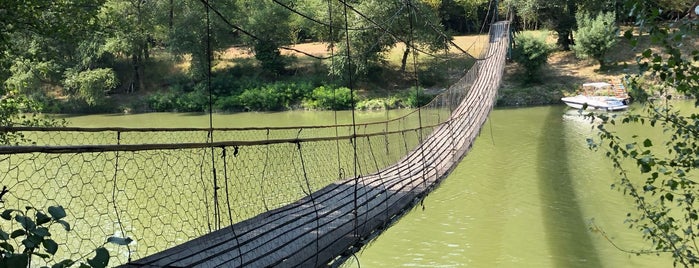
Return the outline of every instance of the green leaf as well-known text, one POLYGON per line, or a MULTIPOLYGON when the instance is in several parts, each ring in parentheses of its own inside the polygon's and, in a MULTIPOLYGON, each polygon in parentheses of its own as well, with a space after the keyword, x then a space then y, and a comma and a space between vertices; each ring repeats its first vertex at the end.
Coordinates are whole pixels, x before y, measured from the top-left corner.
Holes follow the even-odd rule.
POLYGON ((70 267, 73 263, 74 265, 74 261, 70 259, 66 259, 51 266, 51 268, 63 268, 70 267))
POLYGON ((8 209, 6 210, 4 210, 0 216, 2 218, 6 220, 11 220, 12 218, 11 213, 20 210, 8 209))
POLYGON ((42 259, 46 259, 52 257, 48 254, 37 252, 32 252, 32 255, 35 255, 41 257, 42 259))
POLYGON ((36 217, 36 219, 37 225, 41 225, 45 223, 47 223, 51 221, 51 217, 41 212, 37 212, 36 217))
POLYGON ((105 248, 101 247, 95 250, 96 254, 94 258, 90 259, 88 259, 88 264, 93 267, 96 268, 103 268, 107 266, 108 264, 109 258, 109 254, 108 252, 105 248))
POLYGON ((4 231, 0 229, 0 240, 5 241, 9 239, 10 238, 9 234, 8 234, 4 231))
POLYGON ((28 230, 32 230, 36 228, 36 225, 32 219, 28 217, 21 215, 16 215, 15 218, 16 221, 21 224, 24 229, 28 230))
POLYGON ((44 227, 40 227, 38 228, 37 228, 30 233, 32 233, 40 237, 46 237, 51 236, 51 234, 48 229, 49 228, 44 227))
POLYGON ((112 236, 113 237, 109 237, 107 240, 108 243, 112 243, 118 245, 126 245, 130 244, 133 240, 130 238, 129 237, 125 238, 116 237, 112 236))
POLYGON ((10 238, 15 238, 21 236, 26 235, 26 231, 22 229, 18 229, 18 230, 13 231, 10 236, 10 238))
POLYGON ((2 242, 1 244, 0 242, 0 248, 1 248, 10 253, 13 253, 14 251, 14 247, 10 244, 6 242, 2 242))
POLYGON ((644 140, 644 144, 643 142, 644 147, 652 147, 653 145, 651 140, 649 139, 644 140))
POLYGON ((71 229, 71 227, 69 223, 63 220, 57 220, 56 222, 62 225, 66 231, 70 231, 71 229))
POLYGON ((63 207, 61 206, 50 206, 48 209, 49 214, 51 215, 53 219, 58 220, 62 219, 62 218, 66 217, 66 213, 63 207))
POLYGON ((674 197, 673 194, 670 193, 666 193, 665 196, 666 199, 670 201, 673 201, 674 197))
POLYGON ((42 242, 43 247, 45 248, 47 252, 53 255, 57 252, 58 248, 58 244, 53 240, 49 239, 47 239, 42 242))
POLYGON ((27 238, 27 239, 22 240, 22 244, 28 249, 35 249, 37 246, 38 245, 31 240, 27 238))

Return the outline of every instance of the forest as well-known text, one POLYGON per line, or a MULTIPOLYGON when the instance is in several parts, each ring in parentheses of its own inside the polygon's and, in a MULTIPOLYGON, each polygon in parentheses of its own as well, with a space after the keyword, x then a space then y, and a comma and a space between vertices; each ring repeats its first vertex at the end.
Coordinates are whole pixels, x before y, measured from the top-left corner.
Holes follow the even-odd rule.
MULTIPOLYGON (((0 6, 0 91, 6 104, 12 99, 25 103, 17 109, 50 113, 92 113, 142 111, 202 112, 211 109, 218 111, 279 110, 299 108, 318 109, 347 109, 352 107, 352 93, 347 89, 350 73, 366 94, 389 87, 411 88, 408 57, 418 46, 422 53, 435 53, 447 49, 453 36, 483 34, 490 22, 514 13, 514 27, 517 31, 544 29, 556 33, 558 49, 569 50, 575 41, 572 34, 576 26, 576 14, 583 11, 592 14, 614 11, 617 23, 631 23, 630 10, 619 0, 528 0, 524 1, 504 0, 337 0, 66 0, 54 1, 32 0, 6 0, 0 6), (289 55, 293 44, 320 42, 337 57, 317 61, 318 55, 304 55, 304 51, 289 55), (385 54, 399 43, 408 43, 398 64, 390 67, 385 54), (231 62, 224 59, 232 47, 254 55, 231 62), (386 77, 399 82, 394 85, 385 85, 386 77), (345 40, 349 40, 351 56, 347 57, 345 40), (330 94, 336 99, 329 103, 330 94), (213 107, 209 107, 210 95, 213 107)), ((678 18, 694 3, 690 0, 656 0, 648 3, 660 10, 664 19, 678 18)), ((443 85, 449 78, 435 67, 421 73, 420 88, 443 85)), ((425 102, 421 97, 397 92, 391 101, 385 101, 382 106, 414 106, 425 102)))

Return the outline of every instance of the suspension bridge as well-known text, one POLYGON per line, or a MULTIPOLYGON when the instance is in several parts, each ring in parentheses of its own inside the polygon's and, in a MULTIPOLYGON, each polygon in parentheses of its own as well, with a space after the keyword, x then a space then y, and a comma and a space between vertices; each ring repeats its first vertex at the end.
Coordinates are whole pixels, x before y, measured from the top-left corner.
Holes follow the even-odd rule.
MULTIPOLYGON (((0 182, 9 189, 4 204, 7 208, 30 206, 41 208, 59 204, 65 207, 72 222, 71 231, 66 233, 65 252, 58 252, 57 257, 78 259, 103 244, 107 237, 129 238, 135 241, 126 246, 107 245, 114 263, 128 267, 299 267, 337 265, 350 256, 420 201, 446 177, 469 151, 493 107, 501 81, 509 42, 509 22, 498 22, 491 25, 487 45, 476 62, 459 80, 427 105, 400 117, 380 122, 346 125, 244 128, 71 128, 1 127, 2 134, 16 136, 17 146, 0 146, 0 182)), ((61 233, 60 226, 53 226, 52 233, 61 233)))

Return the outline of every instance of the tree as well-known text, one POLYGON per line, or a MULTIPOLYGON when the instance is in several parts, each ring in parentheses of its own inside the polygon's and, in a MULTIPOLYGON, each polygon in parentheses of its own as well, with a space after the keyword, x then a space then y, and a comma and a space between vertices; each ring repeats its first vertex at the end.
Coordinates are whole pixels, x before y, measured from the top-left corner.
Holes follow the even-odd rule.
MULTIPOLYGON (((648 49, 644 50, 638 60, 639 74, 629 77, 628 86, 642 91, 644 85, 639 82, 645 79, 652 79, 662 91, 660 96, 665 96, 660 101, 648 102, 640 112, 617 116, 596 115, 603 120, 599 125, 599 138, 587 140, 593 149, 605 150, 619 176, 613 185, 635 201, 635 207, 627 214, 629 227, 637 230, 653 250, 637 250, 636 254, 652 254, 667 253, 671 255, 676 266, 690 267, 699 264, 698 228, 699 214, 696 201, 698 197, 697 171, 699 167, 699 114, 697 110, 680 112, 673 108, 667 90, 697 98, 699 97, 699 49, 683 45, 690 38, 695 41, 698 34, 693 22, 683 19, 669 25, 660 21, 662 12, 649 1, 635 0, 626 0, 627 8, 632 11, 638 26, 643 26, 644 32, 654 44, 662 48, 662 53, 648 49), (662 138, 636 136, 626 137, 614 131, 612 125, 618 123, 661 128, 666 135, 662 138)), ((634 44, 638 44, 638 37, 630 29, 624 34, 634 44)))
MULTIPOLYGON (((231 26, 226 23, 224 19, 235 22, 233 18, 244 17, 238 16, 236 2, 231 0, 207 1, 217 12, 224 16, 223 20, 213 11, 209 11, 209 21, 211 25, 208 38, 207 35, 206 6, 199 1, 183 1, 175 5, 173 12, 172 27, 168 32, 167 38, 164 42, 167 49, 172 53, 178 57, 191 57, 191 65, 189 68, 189 74, 192 80, 196 81, 200 81, 204 79, 208 71, 208 67, 207 42, 210 42, 212 52, 219 51, 232 45, 238 40, 238 35, 231 26)), ((170 13, 169 12, 159 12, 158 25, 168 25, 170 22, 170 13)))
POLYGON ((42 84, 55 82, 61 79, 62 69, 66 66, 73 64, 79 41, 98 27, 97 14, 104 0, 45 1, 39 0, 9 0, 2 2, 0 9, 0 81, 6 81, 0 84, 0 94, 19 89, 14 93, 19 93, 33 95, 39 90, 42 84), (21 80, 32 83, 25 84, 15 83, 21 80), (8 78, 13 81, 7 82, 8 78), (6 87, 15 87, 11 89, 6 87))
POLYGON ((351 59, 346 59, 346 44, 340 42, 341 59, 335 62, 342 68, 332 68, 335 70, 344 72, 349 65, 350 60, 352 61, 353 72, 361 76, 366 75, 371 65, 381 62, 385 56, 381 54, 396 46, 400 41, 406 45, 401 58, 401 70, 405 71, 408 57, 419 46, 427 51, 434 52, 445 48, 452 37, 445 32, 439 21, 436 11, 421 1, 391 1, 369 0, 362 2, 356 7, 348 8, 348 17, 352 19, 349 23, 352 27, 349 32, 343 33, 343 40, 345 35, 349 35, 352 55, 351 59))
POLYGON ((607 61, 605 57, 608 51, 618 43, 618 28, 615 22, 615 13, 611 12, 601 13, 592 18, 587 12, 578 12, 576 15, 578 30, 573 32, 576 39, 576 45, 573 46, 573 49, 579 58, 586 58, 590 57, 598 61, 600 65, 600 70, 605 70, 607 61))
MULTIPOLYGON (((248 0, 246 1, 241 1, 242 6, 241 9, 246 15, 246 20, 243 24, 255 37, 247 36, 246 41, 253 49, 255 53, 255 57, 260 63, 262 68, 274 74, 281 74, 286 68, 287 63, 280 51, 280 47, 294 43, 296 40, 296 35, 297 31, 292 27, 292 13, 285 7, 271 1, 248 0)), ((290 1, 283 1, 289 3, 282 3, 292 8, 290 1)))
POLYGON ((547 61, 547 59, 551 52, 551 49, 546 42, 546 36, 541 34, 537 35, 530 32, 523 33, 520 33, 515 36, 515 45, 513 49, 513 59, 523 67, 526 74, 524 80, 526 82, 530 82, 538 80, 538 71, 547 61))

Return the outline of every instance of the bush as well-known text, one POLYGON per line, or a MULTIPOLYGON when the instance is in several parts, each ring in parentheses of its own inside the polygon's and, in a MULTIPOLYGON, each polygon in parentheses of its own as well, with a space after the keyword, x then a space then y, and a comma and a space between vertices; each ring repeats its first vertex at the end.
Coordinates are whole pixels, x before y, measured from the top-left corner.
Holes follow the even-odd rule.
POLYGON ((64 83, 65 88, 77 98, 85 101, 88 105, 93 106, 101 104, 104 100, 105 94, 118 86, 118 80, 114 71, 108 68, 100 68, 81 72, 67 71, 64 83))
POLYGON ((615 12, 599 13, 594 19, 586 12, 577 12, 576 17, 578 26, 578 30, 573 32, 576 39, 576 44, 572 47, 575 52, 577 57, 582 58, 592 57, 599 62, 601 71, 606 68, 606 62, 605 55, 618 41, 618 28, 615 24, 615 12))
POLYGON ((261 88, 256 88, 245 90, 238 98, 240 104, 245 110, 252 111, 271 111, 280 110, 284 107, 282 99, 282 94, 276 91, 275 91, 273 87, 263 87, 261 88))
POLYGON ((407 95, 404 102, 407 107, 414 108, 421 107, 429 103, 434 97, 434 95, 428 94, 426 94, 422 88, 417 89, 417 93, 414 86, 407 93, 407 95))
POLYGON ((241 104, 239 96, 227 96, 223 97, 218 97, 214 104, 214 109, 217 111, 238 111, 243 110, 244 106, 241 104))
MULTIPOLYGON (((349 88, 343 87, 337 88, 321 86, 314 89, 311 95, 311 97, 304 102, 304 106, 311 109, 332 110, 343 110, 352 109, 353 99, 352 92, 349 88)), ((353 97, 357 97, 355 93, 353 97)))
POLYGON ((529 82, 536 81, 539 79, 538 72, 541 67, 547 62, 547 59, 553 49, 546 43, 546 36, 542 34, 536 34, 528 32, 518 34, 514 39, 516 44, 513 48, 513 60, 519 63, 524 68, 525 76, 524 82, 529 82))

